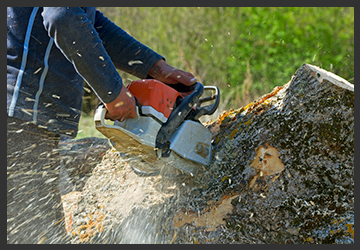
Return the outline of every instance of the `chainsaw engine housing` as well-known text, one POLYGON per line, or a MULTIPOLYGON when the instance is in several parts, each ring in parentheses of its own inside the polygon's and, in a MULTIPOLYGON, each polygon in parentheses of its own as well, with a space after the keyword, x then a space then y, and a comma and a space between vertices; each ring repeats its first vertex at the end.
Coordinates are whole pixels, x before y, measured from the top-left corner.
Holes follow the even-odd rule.
MULTIPOLYGON (((97 108, 94 119, 96 128, 103 134, 115 143, 115 148, 119 151, 127 154, 130 159, 139 159, 148 164, 148 167, 142 167, 138 164, 130 165, 137 174, 145 176, 160 174, 171 175, 182 173, 193 175, 203 171, 205 166, 209 164, 211 160, 212 147, 211 143, 212 139, 212 135, 208 129, 197 120, 197 115, 200 111, 206 115, 210 112, 204 112, 204 107, 200 107, 201 103, 199 98, 204 90, 201 82, 189 96, 182 98, 181 94, 172 88, 156 80, 152 79, 150 80, 141 80, 133 82, 128 86, 129 91, 134 95, 137 100, 137 117, 131 119, 127 119, 123 122, 115 121, 113 125, 107 124, 105 121, 106 108, 102 105, 97 108), (193 108, 198 104, 197 110, 193 108)), ((213 112, 213 108, 207 107, 207 111, 213 112)), ((218 106, 218 92, 216 97, 217 103, 212 104, 218 106)))

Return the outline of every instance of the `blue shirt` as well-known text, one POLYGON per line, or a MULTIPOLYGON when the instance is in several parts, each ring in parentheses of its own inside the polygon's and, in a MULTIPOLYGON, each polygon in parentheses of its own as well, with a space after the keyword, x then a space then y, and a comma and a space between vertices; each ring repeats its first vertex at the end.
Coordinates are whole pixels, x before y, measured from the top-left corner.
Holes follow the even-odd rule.
POLYGON ((146 78, 149 71, 156 61, 163 57, 136 40, 94 8, 90 7, 7 7, 7 116, 18 118, 38 125, 56 133, 76 136, 81 111, 84 80, 90 85, 102 102, 109 103, 118 96, 122 87, 122 80, 116 69, 122 70, 140 78, 146 78))

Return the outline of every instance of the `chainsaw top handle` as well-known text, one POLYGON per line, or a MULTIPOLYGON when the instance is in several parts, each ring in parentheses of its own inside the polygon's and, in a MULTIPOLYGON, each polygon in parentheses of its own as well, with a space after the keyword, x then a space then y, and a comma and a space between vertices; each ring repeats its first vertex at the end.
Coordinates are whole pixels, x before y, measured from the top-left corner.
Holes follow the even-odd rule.
MULTIPOLYGON (((209 90, 213 92, 210 96, 202 97, 203 98, 197 100, 195 105, 194 110, 192 110, 186 119, 189 120, 196 120, 200 118, 201 116, 206 115, 211 115, 217 110, 220 100, 220 93, 219 89, 215 86, 204 86, 204 91, 205 93, 208 89, 209 90), (215 100, 213 103, 202 107, 202 104, 213 100, 215 100)), ((185 85, 181 83, 173 84, 166 84, 179 92, 190 92, 194 90, 195 89, 198 82, 190 86, 185 85)))
MULTIPOLYGON (((220 93, 219 89, 215 86, 204 86, 204 92, 208 90, 212 91, 212 94, 209 96, 203 97, 199 99, 194 96, 196 102, 195 103, 194 107, 191 111, 186 118, 186 120, 196 120, 200 118, 201 116, 206 115, 211 115, 217 110, 220 100, 220 93), (213 103, 205 106, 202 106, 202 104, 213 100, 215 100, 213 103)), ((181 83, 173 84, 166 84, 174 89, 179 92, 189 92, 193 91, 196 87, 198 83, 201 84, 200 82, 196 82, 196 83, 190 86, 185 85, 181 83)))
POLYGON ((198 100, 195 107, 194 111, 189 114, 187 118, 189 120, 196 120, 200 118, 201 116, 206 115, 212 115, 217 109, 219 105, 220 99, 220 92, 217 86, 204 86, 204 91, 205 91, 209 90, 214 92, 209 96, 204 97, 198 100), (215 101, 211 104, 204 106, 203 107, 202 104, 213 100, 215 101))
POLYGON ((180 93, 185 92, 189 92, 193 91, 196 87, 196 83, 192 85, 189 86, 181 83, 179 82, 180 83, 172 84, 168 84, 164 83, 174 89, 178 92, 180 93))

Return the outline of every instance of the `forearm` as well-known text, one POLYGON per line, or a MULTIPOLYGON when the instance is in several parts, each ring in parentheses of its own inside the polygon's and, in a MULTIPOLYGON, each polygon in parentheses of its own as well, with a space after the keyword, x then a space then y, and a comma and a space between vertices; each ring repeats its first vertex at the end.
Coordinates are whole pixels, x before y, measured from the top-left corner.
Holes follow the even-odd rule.
POLYGON ((106 103, 112 102, 120 93, 122 86, 122 82, 121 78, 117 72, 115 67, 93 25, 88 18, 84 10, 80 8, 65 8, 63 7, 53 8, 48 7, 43 10, 44 25, 49 34, 49 36, 53 38, 56 45, 62 52, 67 59, 72 62, 76 70, 83 78, 94 90, 102 100, 106 103))

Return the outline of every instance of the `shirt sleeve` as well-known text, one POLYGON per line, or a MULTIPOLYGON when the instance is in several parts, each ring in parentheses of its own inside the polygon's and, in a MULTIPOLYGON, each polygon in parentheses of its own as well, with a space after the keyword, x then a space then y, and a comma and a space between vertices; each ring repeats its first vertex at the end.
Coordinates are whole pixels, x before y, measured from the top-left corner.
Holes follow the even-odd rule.
POLYGON ((42 14, 44 21, 44 26, 47 31, 49 36, 53 38, 56 45, 73 65, 78 74, 90 85, 103 103, 110 103, 119 95, 123 85, 122 80, 115 68, 118 68, 141 78, 145 76, 155 62, 162 57, 137 41, 97 11, 95 18, 95 24, 90 20, 85 10, 79 7, 44 7, 42 14))

